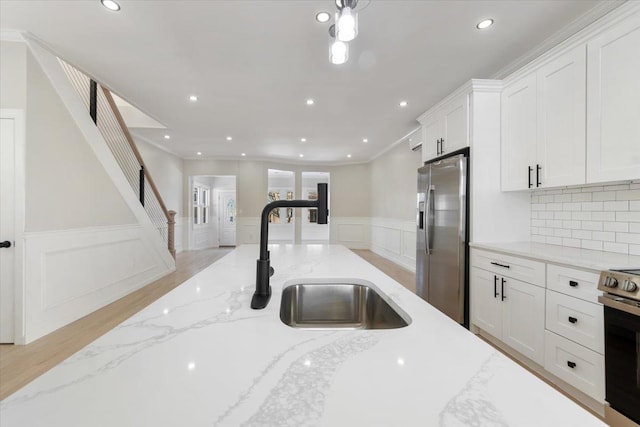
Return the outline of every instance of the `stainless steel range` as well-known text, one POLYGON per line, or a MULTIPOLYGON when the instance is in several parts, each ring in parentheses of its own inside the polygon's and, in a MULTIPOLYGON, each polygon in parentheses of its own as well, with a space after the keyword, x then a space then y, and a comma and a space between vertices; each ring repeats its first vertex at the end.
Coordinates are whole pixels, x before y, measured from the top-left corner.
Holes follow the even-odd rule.
POLYGON ((604 306, 605 332, 605 357, 606 399, 612 409, 640 424, 640 269, 602 271, 597 288, 605 293, 598 299, 604 306))

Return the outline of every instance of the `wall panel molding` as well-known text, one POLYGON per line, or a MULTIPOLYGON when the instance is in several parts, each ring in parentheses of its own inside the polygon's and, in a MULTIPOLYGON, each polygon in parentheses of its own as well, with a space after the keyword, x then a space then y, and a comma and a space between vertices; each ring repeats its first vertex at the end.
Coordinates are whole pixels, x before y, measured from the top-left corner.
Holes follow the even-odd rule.
POLYGON ((370 247, 371 251, 388 259, 410 270, 415 272, 415 251, 416 246, 415 225, 414 221, 384 218, 371 218, 371 242, 370 247))
POLYGON ((101 227, 56 231, 24 233, 25 263, 25 343, 30 342, 90 313, 154 281, 172 271, 154 253, 154 248, 145 236, 144 227, 135 225, 101 227))

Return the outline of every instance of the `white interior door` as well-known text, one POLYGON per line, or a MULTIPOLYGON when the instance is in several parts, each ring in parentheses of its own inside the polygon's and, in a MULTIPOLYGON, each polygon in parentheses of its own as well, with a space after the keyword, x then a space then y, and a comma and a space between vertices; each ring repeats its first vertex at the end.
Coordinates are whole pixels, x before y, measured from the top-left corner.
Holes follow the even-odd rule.
POLYGON ((14 278, 15 202, 15 172, 14 168, 16 124, 14 119, 0 118, 0 241, 3 246, 0 250, 0 343, 14 343, 14 292, 15 282, 14 278), (11 247, 5 247, 8 243, 11 247))
POLYGON ((218 214, 219 224, 219 246, 236 246, 236 196, 235 191, 228 191, 224 190, 219 192, 218 214))

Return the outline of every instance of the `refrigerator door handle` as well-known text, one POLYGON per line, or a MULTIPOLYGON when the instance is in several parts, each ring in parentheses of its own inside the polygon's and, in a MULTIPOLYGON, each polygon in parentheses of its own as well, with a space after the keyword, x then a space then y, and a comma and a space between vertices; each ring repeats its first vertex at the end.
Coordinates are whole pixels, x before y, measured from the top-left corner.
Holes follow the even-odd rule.
POLYGON ((426 237, 427 247, 427 253, 430 254, 433 249, 434 228, 435 216, 434 202, 435 194, 435 188, 432 184, 429 188, 429 191, 427 201, 427 233, 426 237))

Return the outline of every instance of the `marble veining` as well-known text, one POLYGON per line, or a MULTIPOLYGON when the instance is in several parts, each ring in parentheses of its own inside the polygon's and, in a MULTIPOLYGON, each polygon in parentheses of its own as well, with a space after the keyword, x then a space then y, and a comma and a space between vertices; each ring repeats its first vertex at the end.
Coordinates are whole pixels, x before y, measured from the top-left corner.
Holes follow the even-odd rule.
POLYGON ((478 373, 470 379, 460 393, 450 400, 440 415, 439 427, 456 427, 460 426, 479 427, 509 427, 506 421, 498 409, 495 407, 487 393, 487 388, 488 382, 493 378, 493 369, 492 365, 499 358, 497 353, 491 356, 482 366, 478 373))
POLYGON ((604 427, 603 423, 416 296, 346 248, 332 245, 276 245, 269 247, 276 272, 271 279, 273 298, 265 310, 251 310, 249 305, 255 282, 255 261, 258 255, 258 245, 245 245, 233 251, 0 403, 0 426, 5 427, 229 427, 278 426, 359 427, 417 426, 604 427), (396 330, 312 331, 292 328, 281 323, 279 313, 283 285, 290 280, 343 280, 351 278, 368 281, 411 318, 411 325, 396 330))

